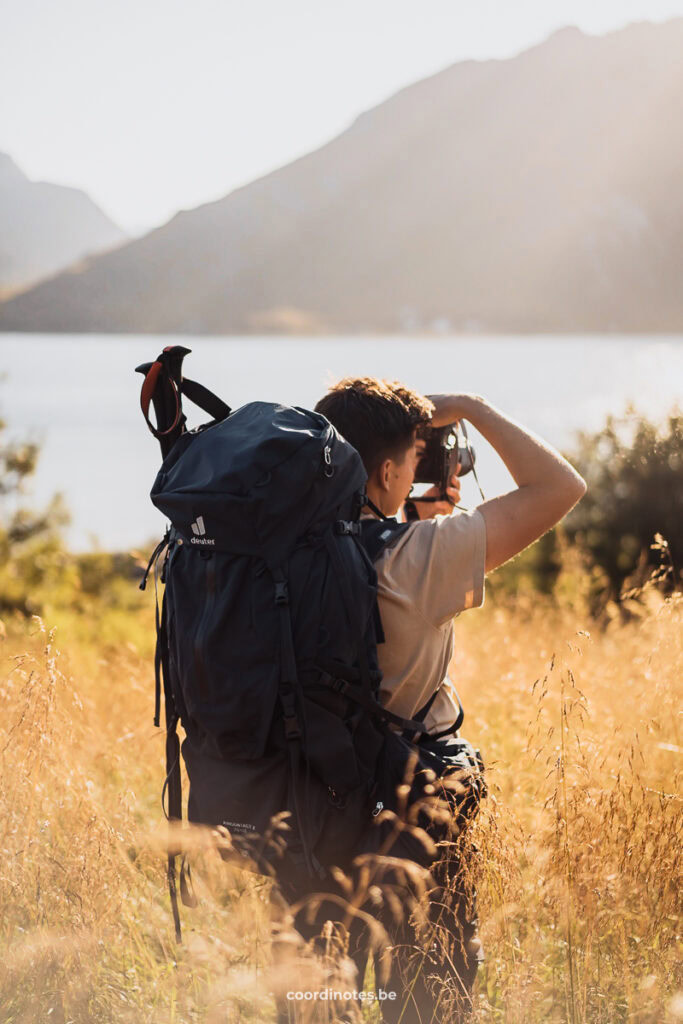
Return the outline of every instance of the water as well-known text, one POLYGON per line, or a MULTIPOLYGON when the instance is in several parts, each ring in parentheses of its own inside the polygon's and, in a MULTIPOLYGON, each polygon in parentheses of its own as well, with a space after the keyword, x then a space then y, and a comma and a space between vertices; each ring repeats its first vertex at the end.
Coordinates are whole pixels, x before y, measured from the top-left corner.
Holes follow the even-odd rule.
MULTIPOLYGON (((143 545, 163 531, 164 522, 147 497, 160 461, 158 444, 147 430, 139 409, 140 376, 133 373, 135 365, 152 359, 167 344, 184 344, 193 351, 186 361, 187 375, 206 384, 233 407, 258 398, 311 407, 334 379, 351 374, 395 378, 422 392, 469 391, 479 393, 556 445, 568 450, 577 429, 599 429, 608 413, 620 414, 630 402, 652 417, 662 417, 683 395, 683 337, 544 336, 409 338, 404 336, 376 338, 196 338, 96 335, 0 335, 0 413, 12 438, 35 440, 43 446, 38 470, 26 500, 40 505, 60 490, 73 516, 67 539, 76 551, 98 546, 111 550, 143 545)), ((498 458, 472 430, 481 482, 488 497, 505 491, 512 482, 498 458)), ((463 488, 464 503, 475 504, 475 488, 469 478, 463 488)), ((188 406, 190 426, 205 418, 188 406)))

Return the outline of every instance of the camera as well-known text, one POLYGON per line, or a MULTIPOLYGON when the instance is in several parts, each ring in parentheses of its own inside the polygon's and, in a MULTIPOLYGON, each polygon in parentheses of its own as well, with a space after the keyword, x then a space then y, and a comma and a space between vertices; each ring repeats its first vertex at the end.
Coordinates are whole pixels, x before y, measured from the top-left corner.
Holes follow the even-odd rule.
POLYGON ((475 452, 469 442, 464 424, 453 423, 439 428, 427 428, 418 435, 426 442, 424 452, 417 466, 414 482, 434 484, 440 487, 441 494, 445 496, 448 482, 459 466, 458 477, 462 477, 473 470, 476 457, 475 452))

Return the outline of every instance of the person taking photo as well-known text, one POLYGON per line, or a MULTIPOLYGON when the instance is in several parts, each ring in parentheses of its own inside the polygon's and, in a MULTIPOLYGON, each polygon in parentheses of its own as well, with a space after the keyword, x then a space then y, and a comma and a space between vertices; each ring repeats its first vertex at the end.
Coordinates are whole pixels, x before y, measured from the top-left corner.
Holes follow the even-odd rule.
MULTIPOLYGON (((426 494, 430 502, 413 499, 420 518, 385 547, 375 563, 378 579, 378 600, 385 641, 377 647, 382 677, 380 699, 388 711, 410 720, 428 705, 423 724, 431 736, 455 727, 460 705, 447 673, 454 651, 453 618, 463 611, 483 605, 485 576, 517 555, 558 523, 585 494, 586 483, 563 456, 545 441, 477 395, 462 393, 421 395, 399 383, 367 378, 343 378, 315 406, 360 453, 368 476, 366 494, 379 513, 395 518, 408 498, 425 444, 424 431, 464 420, 473 425, 500 456, 516 485, 510 492, 483 502, 470 512, 454 508, 461 498, 457 471, 448 482, 444 501, 435 488, 426 494)), ((434 976, 453 993, 461 1016, 471 1008, 471 993, 482 949, 477 936, 472 893, 466 898, 452 878, 453 866, 432 871, 437 882, 430 903, 442 920, 445 889, 459 895, 446 918, 451 930, 458 933, 454 954, 438 962, 424 962, 416 973, 405 970, 418 941, 407 922, 385 921, 395 947, 390 983, 399 989, 397 1001, 382 1003, 383 1020, 403 1022, 452 1020, 452 1004, 444 1017, 435 1004, 434 976)), ((354 958, 362 973, 362 957, 354 958)))

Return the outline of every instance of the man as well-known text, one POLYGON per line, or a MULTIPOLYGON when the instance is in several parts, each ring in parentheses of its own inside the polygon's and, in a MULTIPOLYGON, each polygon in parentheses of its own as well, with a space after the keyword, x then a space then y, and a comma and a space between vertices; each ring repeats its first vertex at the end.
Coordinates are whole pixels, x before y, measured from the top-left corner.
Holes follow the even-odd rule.
MULTIPOLYGON (((380 697, 385 707, 404 718, 413 718, 437 693, 424 720, 429 733, 438 733, 456 721, 457 707, 447 672, 453 652, 453 616, 484 603, 484 576, 513 557, 558 523, 585 493, 585 482, 558 452, 478 396, 467 394, 420 395, 399 384, 368 378, 340 380, 316 406, 360 453, 368 475, 367 496, 385 516, 396 516, 410 492, 424 442, 417 435, 424 426, 440 427, 464 419, 473 425, 499 454, 516 483, 515 489, 468 512, 454 511, 447 503, 417 503, 421 518, 384 550, 377 561, 379 606, 386 640, 379 648, 379 662, 383 675, 380 697)), ((477 966, 478 953, 474 922, 467 919, 464 899, 449 908, 449 927, 460 930, 460 955, 444 966, 461 1011, 466 1011, 477 966)), ((409 991, 397 992, 398 1000, 381 1004, 385 1021, 453 1020, 438 1011, 424 970, 412 973, 409 991)), ((391 981, 405 981, 406 950, 417 941, 404 923, 392 933, 398 955, 391 981)), ((441 873, 431 906, 443 905, 444 890, 459 886, 441 873)), ((457 476, 448 483, 448 500, 454 506, 460 498, 457 476)))

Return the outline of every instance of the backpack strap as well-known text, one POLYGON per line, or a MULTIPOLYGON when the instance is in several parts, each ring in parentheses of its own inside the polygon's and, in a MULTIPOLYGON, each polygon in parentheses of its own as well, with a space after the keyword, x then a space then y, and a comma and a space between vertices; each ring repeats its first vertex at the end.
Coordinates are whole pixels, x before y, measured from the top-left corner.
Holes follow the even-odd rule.
MULTIPOLYGON (((393 518, 383 516, 380 520, 367 517, 359 521, 360 532, 358 536, 354 536, 359 550, 371 566, 380 556, 386 547, 410 527, 411 523, 399 523, 393 518)), ((378 603, 376 600, 373 612, 376 642, 380 644, 386 642, 378 603)))
MULTIPOLYGON (((463 723, 464 717, 464 708, 457 692, 453 686, 458 705, 458 714, 454 723, 437 733, 432 733, 428 734, 431 740, 439 739, 457 732, 463 723)), ((440 686, 435 692, 432 699, 434 699, 441 688, 440 686)))
MULTIPOLYGON (((305 863, 310 876, 324 877, 326 873, 313 854, 300 810, 296 784, 302 746, 301 739, 306 740, 306 724, 304 718, 300 721, 298 711, 303 712, 303 703, 294 647, 287 576, 281 566, 270 569, 274 582, 275 602, 279 615, 281 636, 280 655, 280 673, 279 696, 283 711, 284 726, 290 765, 291 788, 294 813, 302 844, 305 863)), ((310 763, 306 757, 305 800, 309 805, 308 790, 310 778, 310 763)))
MULTIPOLYGON (((428 713, 432 706, 441 687, 438 687, 432 694, 425 705, 413 716, 414 720, 423 724, 428 713)), ((405 729, 402 737, 410 742, 415 742, 416 740, 415 734, 405 729)))
POLYGON ((412 733, 427 734, 427 730, 423 724, 413 719, 406 719, 389 711, 364 687, 346 680, 339 671, 336 676, 326 673, 321 677, 321 681, 335 691, 344 695, 361 706, 374 717, 395 725, 404 730, 408 730, 412 733))
POLYGON ((360 538, 363 547, 372 564, 378 559, 388 545, 411 528, 412 523, 400 523, 394 518, 385 517, 381 520, 369 518, 360 520, 361 533, 360 538))

